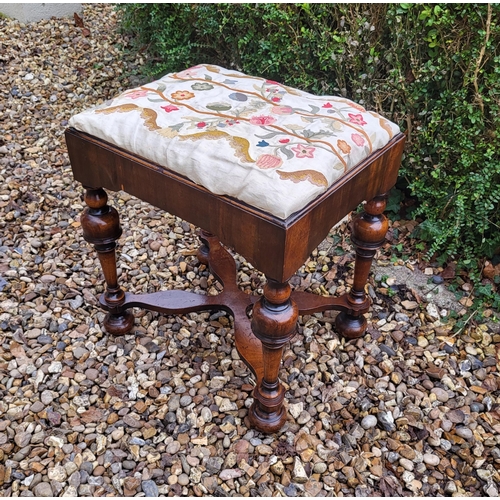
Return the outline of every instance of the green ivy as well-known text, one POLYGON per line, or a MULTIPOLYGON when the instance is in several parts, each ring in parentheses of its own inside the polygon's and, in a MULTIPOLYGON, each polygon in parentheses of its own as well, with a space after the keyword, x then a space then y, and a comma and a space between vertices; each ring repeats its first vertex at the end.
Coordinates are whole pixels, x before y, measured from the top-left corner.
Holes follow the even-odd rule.
MULTIPOLYGON (((118 7, 122 14, 123 29, 134 34, 138 49, 146 51, 149 75, 178 71, 199 63, 212 63, 273 79, 318 94, 340 94, 362 103, 399 123, 409 137, 401 173, 406 187, 417 200, 412 216, 424 221, 417 228, 419 238, 427 243, 428 253, 443 262, 451 258, 473 260, 491 256, 500 249, 500 32, 498 4, 331 4, 306 3, 284 4, 220 4, 206 3, 192 4, 167 3, 163 4, 123 4, 118 7)), ((401 201, 393 196, 391 210, 401 201)))

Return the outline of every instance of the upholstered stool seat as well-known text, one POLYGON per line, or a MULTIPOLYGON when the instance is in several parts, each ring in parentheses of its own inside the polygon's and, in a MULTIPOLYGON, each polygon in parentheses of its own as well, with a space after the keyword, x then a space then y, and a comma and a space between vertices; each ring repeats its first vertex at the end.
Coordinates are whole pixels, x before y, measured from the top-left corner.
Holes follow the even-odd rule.
POLYGON ((74 175, 87 188, 85 199, 88 207, 81 219, 85 239, 96 246, 108 287, 100 302, 108 313, 104 326, 109 333, 126 334, 134 327, 130 308, 138 306, 166 313, 177 313, 207 309, 225 309, 235 317, 235 346, 258 380, 250 413, 250 423, 261 430, 273 432, 282 426, 287 416, 283 405, 284 391, 277 377, 284 345, 293 336, 298 314, 337 309, 337 331, 348 338, 360 337, 367 327, 363 316, 370 304, 364 289, 373 256, 383 241, 388 224, 383 214, 388 192, 396 180, 405 139, 395 124, 349 100, 332 96, 315 96, 282 84, 211 65, 200 65, 125 92, 102 105, 72 117, 66 138, 74 175), (116 210, 109 206, 104 188, 128 192, 198 226, 203 244, 197 256, 225 286, 217 298, 173 290, 141 296, 125 293, 117 284, 115 244, 121 233, 116 210), (338 298, 293 292, 287 282, 327 234, 331 227, 365 199, 365 212, 355 218, 352 238, 357 248, 354 282, 349 293, 338 298), (249 297, 236 287, 234 262, 219 240, 243 255, 269 278, 262 298, 249 297), (249 308, 253 308, 252 320, 247 319, 249 308))
POLYGON ((104 105, 76 115, 69 122, 72 127, 102 139, 186 177, 217 195, 228 195, 282 219, 301 209, 324 192, 349 170, 389 142, 399 131, 397 125, 349 100, 333 96, 319 97, 267 80, 209 65, 201 65, 176 74, 170 74, 149 84, 127 91, 104 105))

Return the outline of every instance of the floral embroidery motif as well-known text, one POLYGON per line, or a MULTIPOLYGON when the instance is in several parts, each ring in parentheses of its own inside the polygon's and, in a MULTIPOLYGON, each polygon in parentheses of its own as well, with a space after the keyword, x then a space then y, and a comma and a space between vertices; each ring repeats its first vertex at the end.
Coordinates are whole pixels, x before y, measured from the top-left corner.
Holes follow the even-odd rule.
POLYGON ((295 152, 295 156, 298 158, 314 158, 314 154, 315 148, 313 147, 308 146, 304 145, 299 145, 295 146, 290 149, 295 152))
POLYGON ((356 145, 361 147, 362 146, 365 144, 365 139, 360 135, 356 133, 350 134, 353 141, 356 145))
POLYGON ((344 140, 339 139, 337 142, 337 145, 340 150, 345 154, 349 154, 351 150, 351 146, 344 140))
POLYGON ((214 86, 208 83, 198 82, 192 85, 191 86, 192 90, 202 91, 206 91, 214 89, 214 86))
POLYGON ((276 168, 281 166, 283 162, 283 161, 280 157, 273 155, 267 154, 266 154, 259 156, 259 157, 256 162, 256 165, 260 168, 265 169, 276 168))
POLYGON ((254 125, 270 125, 276 122, 276 119, 270 116, 255 116, 250 119, 250 123, 254 125))
POLYGON ((162 108, 165 112, 169 113, 174 111, 178 111, 180 109, 176 106, 172 105, 168 105, 166 106, 161 106, 161 110, 162 108))
POLYGON ((145 97, 148 93, 148 91, 146 90, 135 90, 125 94, 125 95, 127 98, 136 99, 143 97, 145 97))
POLYGON ((191 99, 195 97, 195 94, 191 92, 187 91, 178 91, 176 92, 171 94, 171 96, 173 99, 180 100, 187 100, 191 99))
POLYGON ((356 114, 348 113, 349 121, 352 123, 363 126, 363 125, 367 125, 367 122, 364 120, 362 115, 360 114, 356 114))

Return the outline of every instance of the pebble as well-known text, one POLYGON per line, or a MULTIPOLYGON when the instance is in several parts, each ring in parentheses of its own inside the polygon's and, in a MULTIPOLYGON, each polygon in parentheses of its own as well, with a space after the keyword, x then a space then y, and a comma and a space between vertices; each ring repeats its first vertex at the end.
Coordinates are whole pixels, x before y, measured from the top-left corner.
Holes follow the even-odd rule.
POLYGON ((142 481, 141 485, 142 489, 143 492, 146 497, 158 497, 159 495, 159 491, 157 486, 155 482, 151 480, 145 480, 147 481, 142 481))
POLYGON ((361 422, 361 427, 362 425, 363 429, 367 430, 371 428, 376 427, 377 423, 377 417, 373 415, 368 415, 363 418, 361 422))

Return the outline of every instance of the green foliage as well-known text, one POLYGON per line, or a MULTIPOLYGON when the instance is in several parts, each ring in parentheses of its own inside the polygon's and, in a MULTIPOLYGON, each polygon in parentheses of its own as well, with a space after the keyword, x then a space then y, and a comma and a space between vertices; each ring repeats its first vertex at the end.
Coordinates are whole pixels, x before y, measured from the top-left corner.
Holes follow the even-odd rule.
MULTIPOLYGON (((450 258, 475 259, 491 255, 500 249, 500 32, 498 4, 329 4, 307 3, 285 4, 190 4, 169 3, 165 4, 120 4, 124 29, 134 34, 139 48, 148 54, 148 70, 151 75, 181 70, 198 63, 212 63, 273 79, 315 93, 344 95, 373 109, 399 123, 409 138, 402 171, 406 186, 418 201, 412 215, 423 220, 418 229, 418 237, 427 242, 429 253, 443 262, 450 258)), ((391 211, 400 201, 396 196, 391 198, 391 211)))

